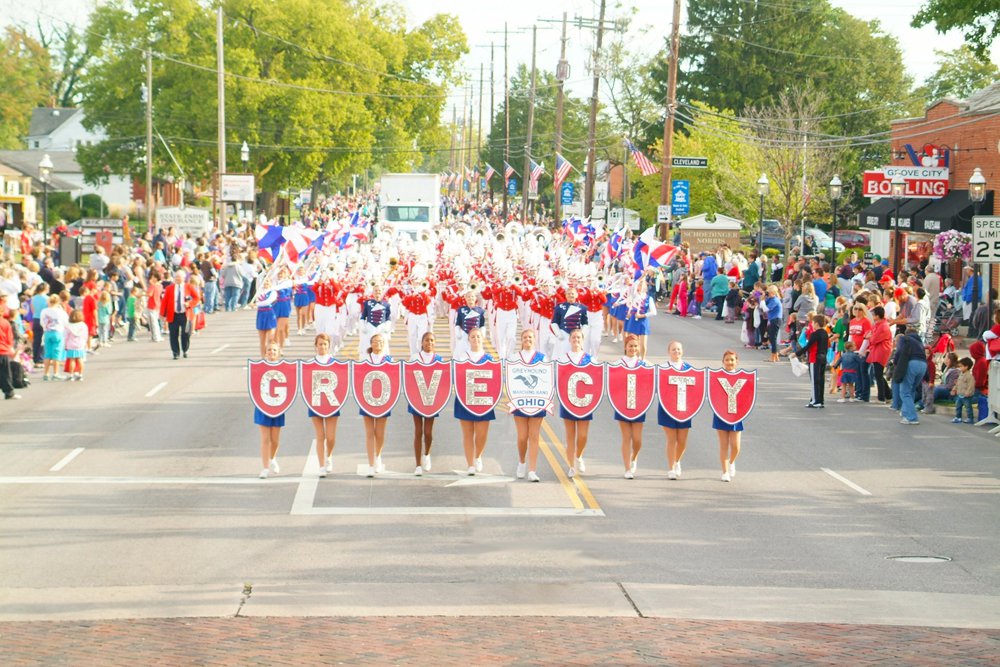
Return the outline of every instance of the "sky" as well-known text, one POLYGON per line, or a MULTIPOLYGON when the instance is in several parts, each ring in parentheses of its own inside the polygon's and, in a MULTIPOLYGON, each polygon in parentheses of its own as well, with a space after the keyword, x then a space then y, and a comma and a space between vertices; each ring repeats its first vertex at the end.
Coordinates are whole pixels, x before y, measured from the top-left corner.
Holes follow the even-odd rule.
MULTIPOLYGON (((576 16, 594 20, 598 14, 599 2, 595 0, 557 0, 541 4, 535 0, 510 0, 486 4, 464 0, 396 0, 406 9, 408 18, 414 25, 437 13, 452 13, 458 17, 467 34, 470 51, 461 66, 477 84, 481 63, 489 77, 490 44, 495 42, 497 93, 502 92, 503 34, 505 21, 509 30, 509 54, 511 71, 520 63, 530 64, 531 50, 530 25, 539 24, 537 59, 538 68, 554 69, 559 57, 559 22, 564 11, 571 22, 576 16)), ((899 39, 908 73, 920 84, 935 71, 934 49, 951 50, 963 44, 963 37, 957 30, 941 36, 931 27, 915 30, 909 24, 923 0, 830 0, 833 4, 862 19, 879 21, 885 32, 899 39)), ((630 13, 623 6, 635 7, 626 36, 632 49, 651 55, 661 49, 670 31, 672 3, 668 0, 608 0, 607 19, 624 18, 630 13)), ((34 23, 38 18, 45 24, 60 20, 72 21, 83 27, 94 0, 0 0, 0 21, 34 23)), ((568 60, 572 69, 567 86, 572 94, 586 98, 590 91, 587 65, 595 31, 571 27, 568 31, 568 60)), ((1000 42, 991 51, 993 61, 1000 63, 1000 42)), ((451 99, 461 105, 461 92, 455 92, 451 99)))

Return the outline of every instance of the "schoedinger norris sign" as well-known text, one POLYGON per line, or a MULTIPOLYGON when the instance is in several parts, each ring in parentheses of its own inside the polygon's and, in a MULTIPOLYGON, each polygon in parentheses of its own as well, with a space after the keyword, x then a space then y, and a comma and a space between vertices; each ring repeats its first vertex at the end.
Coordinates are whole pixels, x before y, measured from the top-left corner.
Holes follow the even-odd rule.
POLYGON ((891 181, 897 175, 903 178, 905 185, 904 198, 915 198, 940 199, 949 193, 949 169, 944 167, 892 166, 886 166, 879 170, 873 170, 865 171, 863 177, 863 189, 862 196, 874 199, 892 196, 891 181))

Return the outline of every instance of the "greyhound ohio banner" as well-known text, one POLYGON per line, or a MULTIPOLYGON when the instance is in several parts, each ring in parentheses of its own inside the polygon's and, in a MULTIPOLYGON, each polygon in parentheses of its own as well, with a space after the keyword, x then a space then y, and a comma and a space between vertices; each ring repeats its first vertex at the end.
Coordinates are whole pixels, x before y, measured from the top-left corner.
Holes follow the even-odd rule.
POLYGON ((486 414, 497 406, 505 389, 508 397, 507 409, 529 416, 550 415, 555 401, 577 419, 591 415, 606 396, 617 411, 631 420, 646 412, 656 399, 665 412, 680 422, 693 418, 706 403, 721 420, 732 425, 749 417, 757 398, 757 371, 738 370, 732 373, 719 369, 694 369, 678 370, 668 367, 641 366, 632 369, 617 363, 578 366, 568 363, 472 362, 392 362, 382 363, 333 361, 325 365, 312 360, 269 362, 251 359, 248 363, 248 390, 253 405, 272 418, 287 412, 298 394, 319 417, 337 415, 351 395, 364 413, 374 417, 386 416, 401 397, 417 414, 430 418, 438 416, 453 395, 473 414, 486 414))

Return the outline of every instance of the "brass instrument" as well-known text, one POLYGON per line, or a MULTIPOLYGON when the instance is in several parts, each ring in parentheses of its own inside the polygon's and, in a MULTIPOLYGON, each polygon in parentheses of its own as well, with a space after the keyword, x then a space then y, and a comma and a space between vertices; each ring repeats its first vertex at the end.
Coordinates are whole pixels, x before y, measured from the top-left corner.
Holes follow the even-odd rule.
POLYGON ((479 292, 481 287, 477 281, 471 281, 468 286, 466 291, 479 292))
POLYGON ((500 230, 495 236, 495 240, 499 243, 503 243, 506 241, 506 237, 504 232, 500 230))
POLYGON ((606 283, 607 279, 604 274, 599 273, 596 277, 596 282, 599 287, 604 287, 606 283))
POLYGON ((483 238, 487 237, 490 233, 490 228, 486 225, 477 225, 473 230, 473 235, 479 238, 483 238))
POLYGON ((425 230, 420 233, 419 240, 423 242, 429 242, 431 239, 431 235, 429 231, 425 230))
POLYGON ((514 221, 507 223, 504 229, 507 236, 514 238, 518 237, 523 233, 524 229, 521 223, 514 221))
POLYGON ((377 282, 374 278, 370 278, 366 283, 366 285, 369 289, 373 289, 378 283, 377 282))
POLYGON ((553 281, 553 284, 556 289, 560 288, 563 284, 563 280, 561 276, 556 276, 553 281))
POLYGON ((428 290, 430 286, 429 281, 425 280, 422 280, 418 285, 418 291, 419 291, 423 292, 428 290))

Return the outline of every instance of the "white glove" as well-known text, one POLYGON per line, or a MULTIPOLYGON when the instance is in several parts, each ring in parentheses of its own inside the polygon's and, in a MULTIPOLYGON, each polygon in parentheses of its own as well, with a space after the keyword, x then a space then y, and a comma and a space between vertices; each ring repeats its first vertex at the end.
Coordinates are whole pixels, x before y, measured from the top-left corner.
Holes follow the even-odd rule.
POLYGON ((455 338, 456 342, 460 342, 464 343, 467 338, 467 334, 461 329, 456 327, 456 331, 455 338))

